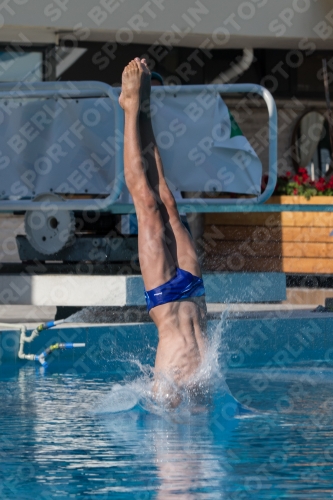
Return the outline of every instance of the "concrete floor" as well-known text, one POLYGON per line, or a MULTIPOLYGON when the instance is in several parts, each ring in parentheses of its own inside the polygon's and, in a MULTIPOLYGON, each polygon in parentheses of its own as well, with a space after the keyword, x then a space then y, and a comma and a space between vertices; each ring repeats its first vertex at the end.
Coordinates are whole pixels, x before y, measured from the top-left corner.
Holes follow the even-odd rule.
MULTIPOLYGON (((228 315, 234 317, 270 317, 299 316, 304 317, 321 314, 321 313, 312 313, 318 304, 309 305, 281 304, 207 304, 210 317, 217 317, 224 311, 228 311, 228 315)), ((32 327, 44 322, 49 321, 54 319, 56 312, 56 307, 45 307, 17 305, 0 306, 0 323, 23 323, 32 327)), ((116 318, 113 322, 117 322, 116 318)))
POLYGON ((0 305, 0 322, 17 323, 41 323, 47 321, 53 320, 55 316, 56 312, 56 307, 52 306, 53 307, 42 306, 44 307, 25 305, 0 305))

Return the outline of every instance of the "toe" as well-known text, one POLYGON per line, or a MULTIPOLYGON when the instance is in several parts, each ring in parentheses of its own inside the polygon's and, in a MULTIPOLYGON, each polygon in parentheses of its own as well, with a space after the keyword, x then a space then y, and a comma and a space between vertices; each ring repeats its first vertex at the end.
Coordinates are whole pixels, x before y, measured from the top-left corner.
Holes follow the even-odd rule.
POLYGON ((140 71, 143 71, 143 66, 140 59, 139 58, 135 58, 135 64, 140 71))
POLYGON ((146 73, 149 74, 150 74, 150 72, 149 68, 147 64, 147 62, 145 58, 141 59, 141 62, 143 66, 146 73))

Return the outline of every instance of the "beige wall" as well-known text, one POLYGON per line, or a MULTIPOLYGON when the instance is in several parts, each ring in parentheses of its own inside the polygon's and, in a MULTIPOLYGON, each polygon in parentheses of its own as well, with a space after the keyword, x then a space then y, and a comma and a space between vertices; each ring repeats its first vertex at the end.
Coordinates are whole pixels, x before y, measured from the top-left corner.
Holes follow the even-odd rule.
POLYGON ((21 32, 31 40, 49 41, 64 37, 74 31, 78 39, 117 41, 122 44, 132 42, 165 44, 169 38, 171 45, 198 46, 203 42, 217 48, 238 47, 295 48, 309 39, 315 42, 317 48, 331 47, 333 39, 333 5, 331 0, 131 0, 4 0, 0 6, 0 39, 5 41, 22 40, 21 32), (172 34, 171 38, 164 34, 172 34))

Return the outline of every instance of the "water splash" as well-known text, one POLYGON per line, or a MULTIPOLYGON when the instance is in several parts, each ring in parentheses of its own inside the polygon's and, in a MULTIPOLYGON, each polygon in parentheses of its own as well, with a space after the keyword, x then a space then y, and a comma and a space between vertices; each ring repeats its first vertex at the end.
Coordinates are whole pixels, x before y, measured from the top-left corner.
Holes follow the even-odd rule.
POLYGON ((92 323, 96 324, 105 323, 115 323, 119 322, 123 323, 140 322, 144 322, 151 321, 145 306, 133 308, 134 307, 124 307, 120 306, 116 307, 104 306, 90 306, 84 308, 65 319, 65 323, 92 323))
POLYGON ((134 408, 138 404, 139 400, 139 395, 137 391, 133 391, 127 386, 123 386, 120 384, 114 384, 111 390, 100 402, 97 406, 95 413, 99 414, 110 413, 117 413, 127 411, 134 408))
POLYGON ((158 379, 158 391, 154 387, 155 381, 153 368, 149 365, 142 364, 140 360, 130 355, 124 356, 122 362, 135 364, 139 369, 140 375, 133 380, 128 380, 113 385, 109 393, 96 403, 94 413, 99 414, 118 413, 135 408, 147 412, 165 416, 171 412, 174 418, 179 418, 183 419, 190 414, 210 411, 214 408, 224 407, 225 418, 231 418, 242 413, 249 412, 237 402, 231 394, 224 378, 221 351, 223 332, 228 316, 229 308, 222 313, 219 323, 208 332, 208 348, 204 359, 198 371, 192 376, 187 385, 180 388, 173 385, 170 379, 158 379), (167 394, 171 393, 173 399, 176 393, 178 399, 176 408, 172 409, 167 394))

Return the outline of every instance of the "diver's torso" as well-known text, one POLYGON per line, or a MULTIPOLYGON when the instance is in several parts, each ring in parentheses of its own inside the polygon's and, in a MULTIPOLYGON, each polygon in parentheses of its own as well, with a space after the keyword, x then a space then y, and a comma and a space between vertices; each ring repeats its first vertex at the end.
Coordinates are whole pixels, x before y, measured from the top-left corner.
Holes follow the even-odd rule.
POLYGON ((168 303, 154 308, 149 312, 158 329, 159 335, 159 342, 156 357, 155 368, 156 372, 160 372, 169 376, 177 383, 187 383, 200 366, 205 355, 206 351, 206 306, 204 297, 198 297, 198 298, 168 303))

